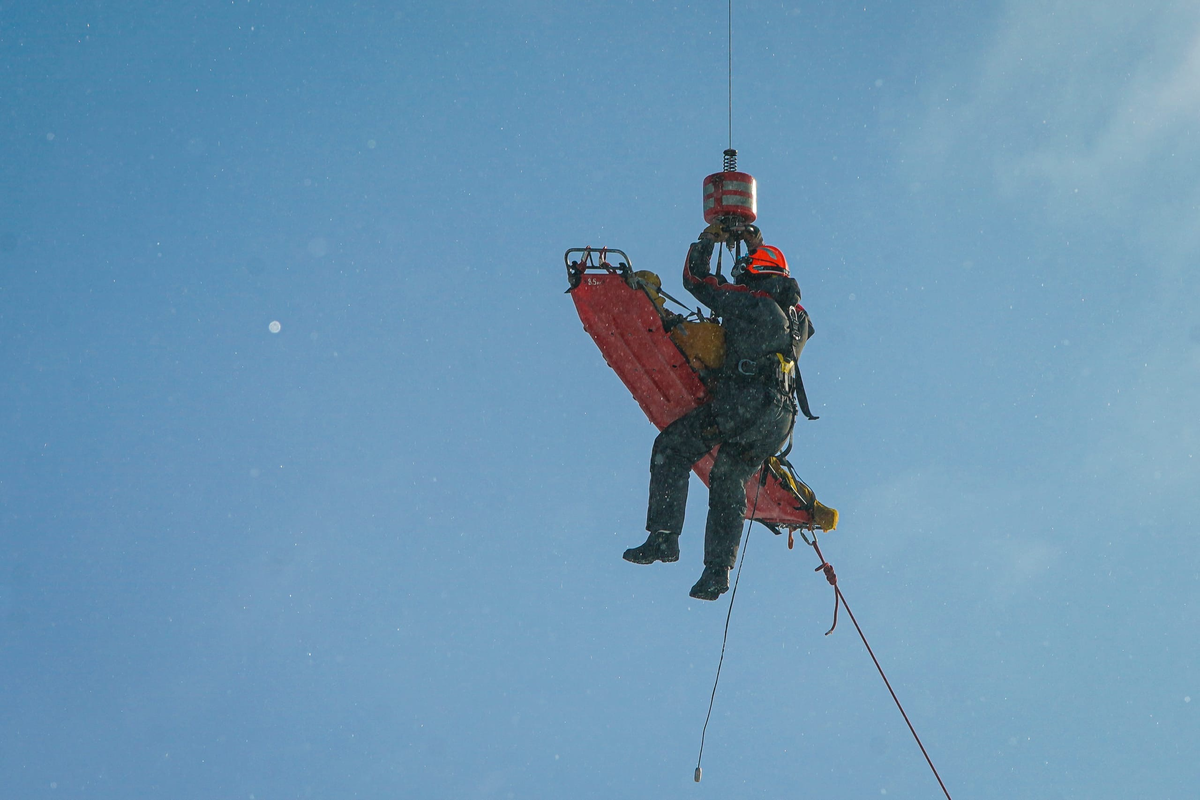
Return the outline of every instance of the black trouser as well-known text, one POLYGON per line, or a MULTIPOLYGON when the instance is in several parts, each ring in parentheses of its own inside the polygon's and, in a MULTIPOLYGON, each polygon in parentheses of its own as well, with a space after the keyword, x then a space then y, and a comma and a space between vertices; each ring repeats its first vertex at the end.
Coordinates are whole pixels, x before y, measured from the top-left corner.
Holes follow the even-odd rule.
POLYGON ((726 383, 719 387, 712 401, 691 411, 664 429, 656 439, 652 452, 647 531, 682 532, 691 467, 714 447, 720 445, 710 477, 709 512, 706 526, 704 564, 712 566, 732 567, 736 560, 742 524, 746 513, 746 483, 766 459, 779 451, 790 432, 795 411, 788 397, 761 383, 726 383))

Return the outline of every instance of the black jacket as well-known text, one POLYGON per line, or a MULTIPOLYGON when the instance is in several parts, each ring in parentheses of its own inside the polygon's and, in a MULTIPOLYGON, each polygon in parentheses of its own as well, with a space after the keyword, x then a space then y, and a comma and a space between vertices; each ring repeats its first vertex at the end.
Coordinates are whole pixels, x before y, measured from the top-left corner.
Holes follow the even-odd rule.
POLYGON ((710 274, 710 263, 714 241, 702 239, 691 245, 684 267, 683 278, 684 286, 690 293, 720 317, 725 331, 726 359, 722 371, 731 376, 747 376, 751 364, 760 365, 770 362, 770 356, 778 353, 793 362, 797 361, 808 339, 814 331, 806 311, 799 304, 801 294, 796 280, 785 276, 748 277, 737 283, 731 283, 710 274))

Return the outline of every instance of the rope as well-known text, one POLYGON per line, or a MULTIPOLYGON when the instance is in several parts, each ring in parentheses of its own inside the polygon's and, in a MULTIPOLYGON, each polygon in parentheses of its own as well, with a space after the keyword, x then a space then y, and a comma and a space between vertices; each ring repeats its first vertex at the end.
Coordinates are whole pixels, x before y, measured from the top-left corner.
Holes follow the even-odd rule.
POLYGON ((766 465, 761 466, 761 475, 756 492, 752 509, 742 536, 743 542, 741 550, 741 557, 733 586, 725 624, 721 652, 713 688, 710 697, 710 702, 703 728, 697 764, 694 775, 694 782, 700 782, 702 775, 701 764, 707 728, 710 719, 725 653, 731 616, 742 568, 745 562, 749 533, 756 513, 759 496, 766 479, 766 465))
POLYGON ((686 311, 690 311, 690 309, 681 301, 659 288, 655 288, 655 291, 659 294, 682 308, 686 311))
POLYGON ((831 564, 826 561, 819 547, 815 532, 811 544, 822 563, 814 571, 823 571, 827 580, 835 591, 835 606, 833 626, 826 634, 832 633, 836 626, 838 603, 844 606, 887 688, 947 799, 952 800, 947 789, 889 681, 860 626, 848 605, 837 582, 837 577, 831 564))

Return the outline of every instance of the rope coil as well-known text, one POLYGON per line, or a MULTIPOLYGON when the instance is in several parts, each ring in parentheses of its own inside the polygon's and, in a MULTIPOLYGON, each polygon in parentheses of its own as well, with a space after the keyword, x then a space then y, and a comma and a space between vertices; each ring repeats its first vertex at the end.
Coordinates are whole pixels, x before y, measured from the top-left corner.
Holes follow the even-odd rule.
MULTIPOLYGON (((832 624, 830 629, 825 634, 826 636, 830 635, 836 628, 838 619, 838 613, 841 602, 841 596, 839 591, 837 591, 837 576, 832 565, 821 556, 823 562, 813 570, 816 572, 823 572, 828 583, 835 588, 835 605, 832 624)), ((817 548, 818 555, 821 555, 814 536, 814 548, 817 548)))

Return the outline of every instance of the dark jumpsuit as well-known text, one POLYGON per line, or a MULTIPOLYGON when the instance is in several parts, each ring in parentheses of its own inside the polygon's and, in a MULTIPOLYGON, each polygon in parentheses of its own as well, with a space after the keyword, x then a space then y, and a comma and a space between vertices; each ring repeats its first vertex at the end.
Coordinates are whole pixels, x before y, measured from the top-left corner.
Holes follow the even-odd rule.
POLYGON ((798 304, 801 295, 793 278, 781 276, 753 278, 744 285, 724 282, 708 274, 714 242, 702 239, 691 246, 682 275, 687 290, 721 318, 725 334, 726 357, 722 368, 709 385, 713 399, 670 424, 658 435, 652 452, 647 531, 682 532, 691 466, 720 444, 711 473, 704 561, 706 566, 731 567, 735 564, 747 500, 745 484, 767 458, 780 451, 791 431, 796 412, 791 385, 779 369, 778 353, 795 362, 812 330, 805 312, 798 304))

